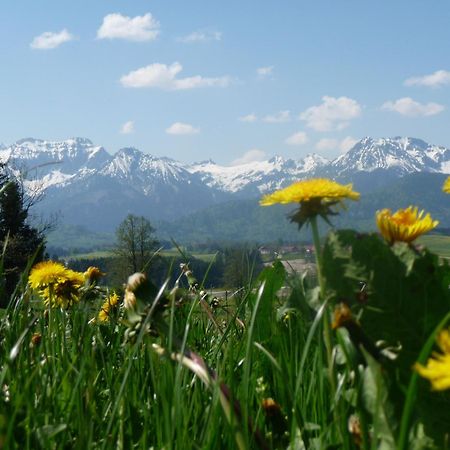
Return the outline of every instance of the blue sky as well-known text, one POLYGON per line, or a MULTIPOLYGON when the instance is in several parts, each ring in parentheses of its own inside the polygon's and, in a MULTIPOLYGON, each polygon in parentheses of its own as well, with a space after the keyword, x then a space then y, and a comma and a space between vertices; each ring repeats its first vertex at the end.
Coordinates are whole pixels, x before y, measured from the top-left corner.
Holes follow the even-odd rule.
POLYGON ((360 137, 414 136, 435 144, 450 146, 450 3, 446 0, 429 2, 409 0, 367 2, 352 0, 283 1, 255 0, 242 1, 100 0, 4 0, 1 5, 0 50, 0 142, 8 144, 26 136, 54 140, 77 136, 88 137, 112 153, 125 146, 134 146, 145 152, 189 162, 212 158, 218 163, 227 164, 279 155, 296 158, 315 152, 327 157, 336 157, 360 137))

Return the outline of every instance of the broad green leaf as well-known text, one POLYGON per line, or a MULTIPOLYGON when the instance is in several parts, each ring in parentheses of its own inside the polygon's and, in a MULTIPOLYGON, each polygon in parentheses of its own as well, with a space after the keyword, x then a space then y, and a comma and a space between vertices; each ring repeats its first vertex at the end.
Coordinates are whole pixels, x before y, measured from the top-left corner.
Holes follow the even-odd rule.
MULTIPOLYGON (((364 332, 375 342, 382 340, 392 347, 401 347, 399 354, 393 365, 394 372, 392 376, 398 379, 401 386, 406 386, 411 375, 411 369, 417 358, 426 339, 450 308, 450 268, 446 262, 442 263, 437 256, 426 250, 421 250, 403 243, 396 244, 391 247, 375 234, 361 235, 349 229, 330 233, 324 248, 323 274, 326 282, 327 295, 335 302, 344 302, 351 306, 354 313, 358 316, 364 332)), ((450 422, 450 403, 448 397, 430 392, 429 383, 421 383, 418 398, 418 415, 425 425, 426 432, 435 437, 442 437, 447 430, 450 422)))

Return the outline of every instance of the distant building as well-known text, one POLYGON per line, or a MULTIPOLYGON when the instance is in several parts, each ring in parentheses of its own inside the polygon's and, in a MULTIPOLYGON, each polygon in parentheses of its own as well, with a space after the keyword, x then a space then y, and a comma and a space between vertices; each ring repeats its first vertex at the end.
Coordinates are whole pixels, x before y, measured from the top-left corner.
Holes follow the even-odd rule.
POLYGON ((273 250, 265 246, 261 246, 259 249, 260 254, 263 255, 269 255, 273 254, 273 250))
POLYGON ((315 253, 315 249, 313 245, 306 245, 305 244, 304 249, 307 254, 313 254, 315 253))
POLYGON ((298 253, 302 250, 297 246, 295 245, 284 245, 280 247, 279 252, 284 254, 289 253, 298 253))

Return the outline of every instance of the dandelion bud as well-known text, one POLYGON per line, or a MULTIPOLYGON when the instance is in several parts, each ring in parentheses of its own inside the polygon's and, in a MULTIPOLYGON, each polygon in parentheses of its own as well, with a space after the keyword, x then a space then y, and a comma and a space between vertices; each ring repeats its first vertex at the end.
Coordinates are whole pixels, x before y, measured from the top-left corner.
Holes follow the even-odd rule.
POLYGON ((99 269, 99 268, 92 266, 90 266, 84 273, 84 277, 86 281, 90 284, 94 284, 98 283, 99 279, 106 274, 99 269))
POLYGON ((131 309, 135 308, 136 304, 136 298, 135 294, 131 291, 127 289, 125 290, 124 301, 124 307, 127 309, 131 309))
POLYGON ((264 398, 262 401, 262 405, 261 405, 264 411, 269 415, 273 413, 273 412, 277 412, 281 410, 281 408, 279 404, 277 404, 273 398, 264 398))
POLYGON ((31 340, 30 345, 31 347, 35 347, 35 346, 39 345, 42 339, 42 337, 41 333, 37 332, 35 333, 33 333, 32 337, 31 335, 31 340))
POLYGON ((139 289, 139 288, 147 279, 146 275, 143 273, 138 272, 131 275, 128 277, 126 289, 132 292, 134 292, 139 289))
POLYGON ((350 309, 345 303, 339 303, 341 304, 337 305, 334 311, 334 319, 332 324, 332 328, 335 329, 342 327, 349 323, 354 321, 351 310, 350 309))
POLYGON ((287 429, 287 423, 282 411, 281 406, 272 398, 263 398, 261 405, 263 410, 268 424, 272 429, 275 435, 279 438, 287 429))
POLYGON ((129 278, 125 289, 131 292, 135 295, 136 299, 144 303, 148 303, 152 301, 152 299, 156 293, 154 288, 144 273, 138 273, 132 274, 129 278))
POLYGON ((362 442, 362 434, 360 421, 359 417, 355 415, 351 415, 348 420, 348 430, 352 436, 355 444, 359 447, 361 446, 362 442))

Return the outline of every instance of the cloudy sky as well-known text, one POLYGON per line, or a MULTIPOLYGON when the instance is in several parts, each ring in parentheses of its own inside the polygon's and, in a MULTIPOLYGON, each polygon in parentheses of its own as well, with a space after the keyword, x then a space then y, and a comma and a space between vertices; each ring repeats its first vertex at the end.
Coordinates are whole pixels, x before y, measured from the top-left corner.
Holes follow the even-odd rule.
POLYGON ((3 0, 0 8, 2 20, 0 31, 0 141, 7 145, 25 136, 54 140, 77 136, 86 136, 112 153, 125 146, 134 146, 145 152, 189 162, 211 158, 222 164, 259 160, 276 155, 298 158, 314 151, 329 158, 346 151, 358 139, 364 136, 383 137, 402 135, 422 138, 432 143, 450 146, 450 1, 384 0, 369 2, 357 0, 239 0, 217 1, 205 0, 76 0, 3 0))

